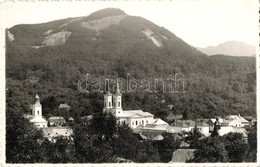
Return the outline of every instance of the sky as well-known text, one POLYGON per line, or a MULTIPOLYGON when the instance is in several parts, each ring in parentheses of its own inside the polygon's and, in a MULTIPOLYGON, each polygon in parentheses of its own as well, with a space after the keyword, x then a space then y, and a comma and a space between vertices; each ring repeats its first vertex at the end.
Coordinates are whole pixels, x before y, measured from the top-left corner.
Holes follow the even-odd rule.
MULTIPOLYGON (((2 25, 8 28, 18 24, 28 24, 41 23, 65 18, 72 17, 86 16, 95 11, 106 8, 120 8, 128 14, 134 16, 140 16, 155 23, 156 24, 164 27, 169 30, 189 44, 196 47, 201 47, 214 46, 227 41, 242 41, 252 45, 258 46, 258 0, 176 0, 168 1, 164 0, 158 1, 90 1, 83 1, 79 2, 75 0, 72 3, 65 0, 47 0, 50 2, 42 2, 43 0, 37 2, 8 2, 0 5, 0 17, 2 25)), ((31 1, 37 1, 35 0, 28 0, 31 1)))

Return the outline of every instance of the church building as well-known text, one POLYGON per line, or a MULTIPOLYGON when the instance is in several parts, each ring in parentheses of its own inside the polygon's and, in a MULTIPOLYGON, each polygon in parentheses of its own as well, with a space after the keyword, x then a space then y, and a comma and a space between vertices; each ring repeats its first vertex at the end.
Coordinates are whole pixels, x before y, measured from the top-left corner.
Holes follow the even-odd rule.
POLYGON ((47 122, 42 116, 42 105, 40 103, 40 99, 38 95, 36 93, 36 98, 35 96, 36 101, 34 105, 32 107, 32 115, 26 115, 26 118, 30 120, 29 121, 35 124, 38 128, 42 128, 47 127, 47 122))
POLYGON ((117 82, 117 89, 115 93, 116 94, 110 94, 112 93, 108 90, 104 96, 104 105, 103 112, 110 113, 111 113, 117 118, 118 122, 122 124, 124 123, 128 125, 128 126, 132 128, 136 128, 140 126, 144 126, 147 124, 151 123, 153 120, 154 115, 148 112, 144 112, 141 110, 123 110, 122 105, 122 95, 120 92, 119 85, 117 82))

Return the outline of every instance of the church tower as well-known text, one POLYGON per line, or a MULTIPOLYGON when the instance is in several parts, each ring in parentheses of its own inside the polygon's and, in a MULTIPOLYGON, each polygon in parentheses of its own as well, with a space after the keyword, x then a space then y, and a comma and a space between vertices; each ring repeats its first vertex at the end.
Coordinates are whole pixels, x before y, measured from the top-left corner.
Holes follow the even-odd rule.
POLYGON ((109 89, 109 84, 106 91, 106 93, 104 95, 104 105, 103 112, 111 112, 112 110, 112 95, 109 89))
POLYGON ((116 116, 120 114, 121 112, 122 114, 122 97, 121 99, 122 94, 120 93, 119 84, 117 80, 117 87, 116 92, 113 96, 113 109, 115 114, 114 115, 116 116))
POLYGON ((33 106, 32 111, 32 115, 35 117, 42 117, 42 105, 40 103, 40 99, 37 93, 35 98, 36 100, 36 101, 34 105, 33 106))

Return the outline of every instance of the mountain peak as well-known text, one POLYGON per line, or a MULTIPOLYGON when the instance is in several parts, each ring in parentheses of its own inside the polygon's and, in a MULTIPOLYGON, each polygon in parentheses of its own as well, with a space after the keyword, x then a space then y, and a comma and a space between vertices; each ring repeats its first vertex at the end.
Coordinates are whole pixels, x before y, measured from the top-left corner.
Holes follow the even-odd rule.
POLYGON ((106 8, 104 9, 99 10, 95 12, 94 12, 88 16, 88 20, 96 20, 108 17, 122 15, 126 15, 126 13, 120 9, 114 8, 106 8))
POLYGON ((211 55, 221 54, 233 56, 254 56, 255 54, 255 47, 244 42, 240 41, 229 41, 222 43, 217 46, 211 46, 204 48, 197 48, 197 49, 206 54, 211 55))

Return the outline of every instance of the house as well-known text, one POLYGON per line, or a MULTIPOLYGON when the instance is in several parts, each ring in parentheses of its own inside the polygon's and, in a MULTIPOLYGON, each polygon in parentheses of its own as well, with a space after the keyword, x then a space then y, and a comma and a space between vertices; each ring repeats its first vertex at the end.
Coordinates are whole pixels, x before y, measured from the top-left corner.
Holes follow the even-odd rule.
POLYGON ((241 116, 240 115, 240 114, 236 115, 229 115, 225 118, 228 119, 230 119, 235 120, 239 122, 236 127, 242 127, 249 126, 250 125, 249 121, 244 118, 241 116))
POLYGON ((156 131, 161 132, 174 133, 174 131, 173 127, 169 126, 170 125, 166 122, 160 119, 161 118, 157 118, 155 119, 150 123, 147 124, 143 127, 141 129, 142 132, 147 131, 145 132, 151 131, 149 132, 156 131))
POLYGON ((65 124, 66 122, 64 118, 60 116, 55 116, 51 117, 48 119, 49 125, 54 126, 61 126, 65 124))
POLYGON ((24 117, 28 119, 28 120, 34 124, 39 128, 42 128, 47 127, 47 123, 46 118, 45 120, 42 116, 42 105, 40 103, 40 99, 37 93, 35 98, 36 100, 36 101, 34 105, 32 105, 32 115, 25 115, 24 117))
POLYGON ((136 128, 140 126, 144 126, 147 124, 152 122, 153 120, 154 115, 148 112, 144 112, 141 110, 123 110, 122 105, 122 94, 120 93, 118 81, 117 83, 117 88, 116 93, 112 95, 109 90, 108 90, 104 96, 104 105, 103 112, 110 113, 112 113, 117 119, 119 124, 126 124, 130 127, 132 128, 136 128))
POLYGON ((65 103, 63 104, 61 103, 58 108, 61 109, 70 110, 72 108, 70 106, 65 103))
POLYGON ((195 122, 191 120, 178 120, 174 123, 173 124, 173 128, 175 132, 175 133, 188 132, 193 131, 195 126, 195 122))
POLYGON ((196 125, 197 128, 200 133, 206 136, 209 136, 209 125, 203 121, 197 121, 195 125, 196 125))
POLYGON ((163 140, 162 132, 163 133, 165 132, 170 133, 174 133, 174 131, 173 127, 169 126, 169 124, 168 123, 164 121, 159 118, 157 118, 152 121, 152 122, 145 125, 146 126, 141 126, 135 129, 138 129, 138 131, 134 130, 136 131, 133 133, 137 133, 143 138, 141 139, 158 140, 163 140))
POLYGON ((240 121, 236 119, 232 119, 228 118, 229 119, 224 119, 222 123, 221 122, 221 127, 227 126, 234 127, 242 127, 241 124, 241 122, 240 121))
POLYGON ((63 138, 67 138, 72 140, 73 138, 71 136, 73 133, 72 129, 69 127, 47 127, 42 129, 44 137, 47 138, 48 138, 49 141, 56 142, 57 138, 61 137, 63 138))

